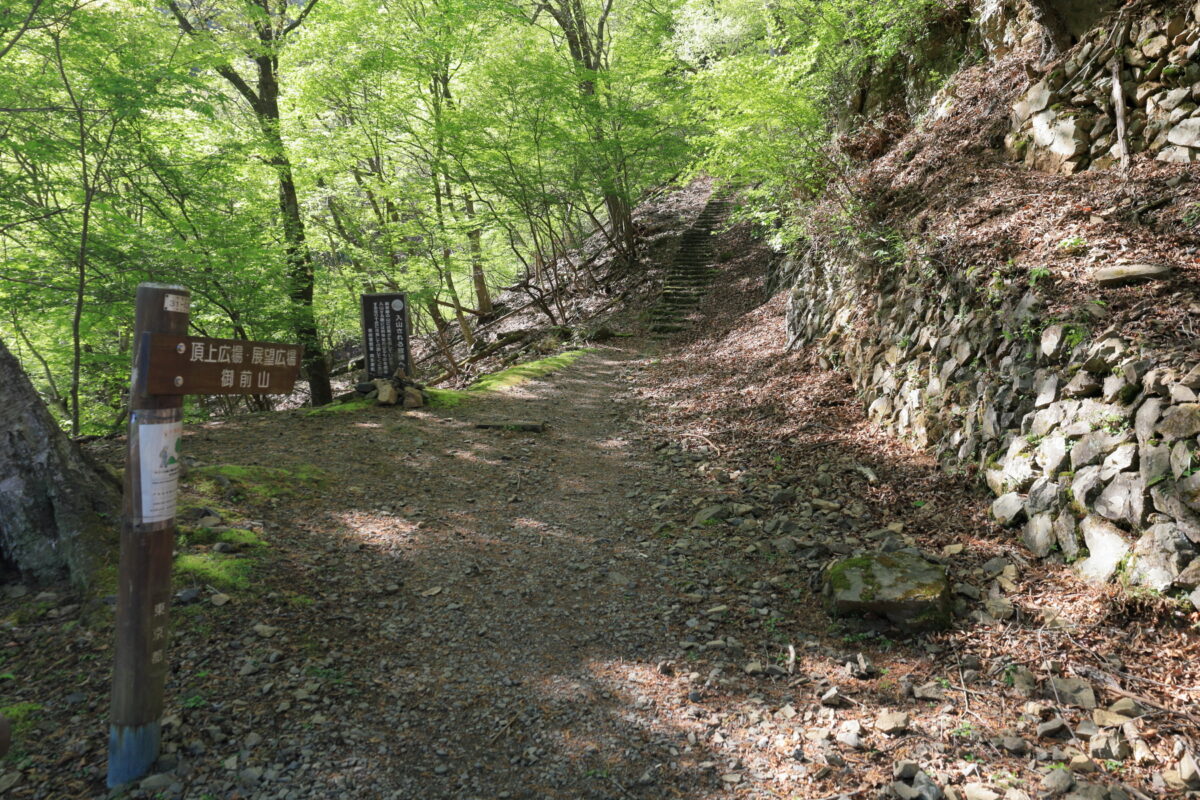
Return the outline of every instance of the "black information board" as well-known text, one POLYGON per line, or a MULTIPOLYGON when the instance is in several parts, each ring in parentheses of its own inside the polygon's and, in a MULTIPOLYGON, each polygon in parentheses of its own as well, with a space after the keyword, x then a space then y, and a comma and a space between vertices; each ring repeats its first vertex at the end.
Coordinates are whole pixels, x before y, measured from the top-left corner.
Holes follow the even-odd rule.
POLYGON ((380 378, 392 378, 398 371, 405 376, 410 376, 409 340, 408 335, 408 302, 406 293, 391 293, 387 294, 365 294, 361 296, 365 362, 369 380, 380 378))

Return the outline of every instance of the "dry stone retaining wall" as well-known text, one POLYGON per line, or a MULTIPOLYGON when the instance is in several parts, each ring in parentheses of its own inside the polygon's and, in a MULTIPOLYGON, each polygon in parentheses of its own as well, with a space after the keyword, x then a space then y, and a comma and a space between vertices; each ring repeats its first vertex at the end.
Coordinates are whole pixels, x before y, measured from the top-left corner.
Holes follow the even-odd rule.
POLYGON ((794 343, 814 345, 824 357, 849 371, 872 420, 895 434, 936 451, 945 466, 978 471, 996 496, 992 511, 999 523, 1014 528, 1034 555, 1073 562, 1083 578, 1097 582, 1119 579, 1166 593, 1186 593, 1200 607, 1200 390, 1200 364, 1195 349, 1177 354, 1141 351, 1122 337, 1119 324, 1103 329, 1104 308, 1089 303, 1070 318, 1092 320, 1044 325, 1043 300, 1023 282, 997 279, 982 292, 968 279, 937 279, 917 273, 896 277, 875 267, 866 252, 811 249, 802 256, 786 259, 771 278, 776 286, 791 286, 787 323, 794 343))
POLYGON ((1118 109, 1123 109, 1126 130, 1125 142, 1129 154, 1149 152, 1159 160, 1172 163, 1190 163, 1200 158, 1200 5, 1171 13, 1160 11, 1136 17, 1130 14, 1117 15, 1085 36, 1061 63, 1035 84, 1013 105, 1012 130, 1005 142, 1010 156, 1044 172, 1070 174, 1090 168, 1106 169, 1121 161, 1122 151, 1118 135, 1118 109), (1119 72, 1119 86, 1114 90, 1113 65, 1119 72))

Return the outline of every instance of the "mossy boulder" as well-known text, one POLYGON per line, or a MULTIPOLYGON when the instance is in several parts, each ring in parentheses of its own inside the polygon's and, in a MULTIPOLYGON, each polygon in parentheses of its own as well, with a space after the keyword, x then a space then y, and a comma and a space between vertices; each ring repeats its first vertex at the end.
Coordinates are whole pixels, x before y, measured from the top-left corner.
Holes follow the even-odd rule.
POLYGON ((943 566, 933 563, 916 553, 900 551, 861 556, 838 561, 828 567, 825 576, 825 590, 831 615, 836 617, 859 616, 870 614, 885 618, 902 630, 913 632, 932 630, 948 627, 952 618, 952 604, 949 583, 943 566))

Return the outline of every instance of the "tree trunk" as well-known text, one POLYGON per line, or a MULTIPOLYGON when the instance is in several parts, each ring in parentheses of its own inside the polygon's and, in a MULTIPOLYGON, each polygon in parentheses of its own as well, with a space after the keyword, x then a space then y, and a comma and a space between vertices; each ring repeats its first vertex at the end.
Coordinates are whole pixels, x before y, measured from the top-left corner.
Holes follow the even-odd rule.
MULTIPOLYGON (((251 108, 269 151, 267 161, 275 169, 278 186, 278 203, 282 219, 285 249, 288 264, 289 296, 292 306, 292 326, 300 344, 304 346, 303 366, 310 385, 311 401, 314 407, 332 402, 329 368, 318 333, 313 305, 315 281, 315 267, 308 245, 291 163, 282 135, 279 101, 279 51, 290 33, 302 23, 317 1, 309 0, 292 21, 272 16, 270 5, 263 3, 261 11, 252 4, 252 24, 259 42, 248 55, 255 66, 257 74, 257 92, 231 64, 218 64, 216 69, 242 96, 251 108)), ((211 20, 204 20, 194 25, 173 0, 166 3, 182 31, 189 36, 198 36, 211 20)))
POLYGON ((465 213, 470 225, 468 232, 469 249, 471 258, 472 276, 476 298, 476 303, 479 313, 485 317, 493 313, 493 305, 487 285, 483 264, 481 240, 481 229, 476 223, 476 212, 469 188, 463 191, 465 213))
POLYGON ((319 337, 314 310, 315 269, 308 245, 291 163, 280 132, 281 118, 278 102, 277 66, 273 58, 256 59, 259 67, 260 104, 257 110, 262 131, 271 151, 270 162, 276 173, 278 185, 278 196, 288 263, 289 295, 292 305, 293 330, 304 350, 303 360, 306 375, 310 385, 312 406, 324 406, 333 400, 328 365, 319 337))
POLYGON ((105 545, 115 546, 119 501, 116 489, 88 464, 76 445, 60 430, 38 396, 16 359, 0 340, 0 558, 34 579, 50 581, 67 574, 76 585, 87 584, 94 564, 105 545))

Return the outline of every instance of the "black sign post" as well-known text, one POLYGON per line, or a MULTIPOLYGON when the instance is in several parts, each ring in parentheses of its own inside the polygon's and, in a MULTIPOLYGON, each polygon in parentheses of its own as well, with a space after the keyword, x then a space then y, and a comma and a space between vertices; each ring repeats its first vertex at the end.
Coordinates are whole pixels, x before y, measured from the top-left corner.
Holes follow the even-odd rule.
POLYGON ((365 294, 361 296, 365 363, 369 381, 378 378, 391 378, 398 374, 411 377, 411 362, 409 346, 408 311, 408 300, 406 292, 383 294, 365 294))

